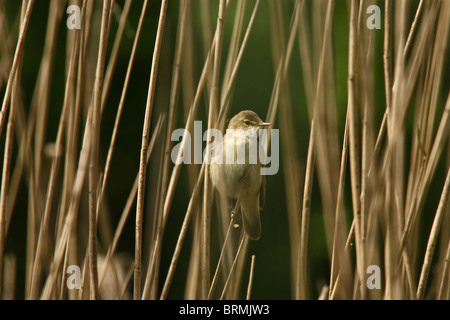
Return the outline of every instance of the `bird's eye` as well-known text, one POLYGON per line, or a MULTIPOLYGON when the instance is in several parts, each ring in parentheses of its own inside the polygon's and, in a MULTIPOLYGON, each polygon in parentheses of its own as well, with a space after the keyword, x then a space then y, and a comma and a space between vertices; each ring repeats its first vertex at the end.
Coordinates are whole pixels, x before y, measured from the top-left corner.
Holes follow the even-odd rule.
POLYGON ((246 120, 245 119, 244 123, 247 127, 248 126, 250 125, 250 121, 246 120))

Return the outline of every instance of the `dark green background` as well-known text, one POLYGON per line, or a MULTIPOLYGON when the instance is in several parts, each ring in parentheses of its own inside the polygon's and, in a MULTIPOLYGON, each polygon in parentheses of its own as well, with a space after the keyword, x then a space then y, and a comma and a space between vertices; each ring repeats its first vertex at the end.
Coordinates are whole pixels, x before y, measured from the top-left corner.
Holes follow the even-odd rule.
MULTIPOLYGON (((117 223, 138 169, 142 129, 154 41, 160 6, 160 1, 150 1, 127 96, 125 109, 120 127, 107 195, 113 226, 117 223)), ((250 255, 256 254, 252 299, 291 299, 291 265, 283 167, 280 158, 280 170, 277 175, 267 177, 267 200, 262 216, 263 233, 261 239, 250 244, 245 271, 249 268, 250 255)), ((239 72, 231 106, 230 116, 244 109, 253 109, 264 119, 266 115, 274 82, 274 66, 271 50, 271 35, 268 0, 262 0, 239 72)), ((324 235, 324 230, 320 192, 315 179, 310 224, 308 271, 312 298, 316 297, 323 284, 328 283, 330 266, 324 235)), ((36 0, 26 41, 22 80, 23 93, 26 109, 30 103, 43 51, 49 1, 36 0)), ((337 0, 335 5, 333 33, 340 144, 342 140, 347 102, 348 11, 348 1, 337 0)), ((174 0, 169 3, 153 118, 153 126, 161 112, 167 112, 178 16, 179 1, 174 0)), ((295 116, 292 120, 295 126, 300 162, 305 165, 309 138, 309 124, 298 45, 296 42, 288 75, 295 116)), ((55 60, 47 134, 47 141, 54 141, 63 100, 65 76, 66 42, 67 30, 65 20, 68 15, 64 13, 59 27, 58 44, 55 60)), ((102 164, 105 159, 133 40, 127 33, 122 43, 114 78, 102 122, 100 151, 102 164)), ((26 229, 27 187, 24 181, 17 202, 8 236, 6 251, 15 253, 18 261, 17 287, 16 298, 23 298, 26 229)), ((160 286, 164 280, 190 196, 186 184, 187 172, 183 167, 177 187, 164 239, 160 286)), ((382 57, 383 30, 375 30, 376 125, 379 126, 385 108, 382 57)), ((445 159, 441 159, 424 211, 431 213, 423 219, 423 231, 428 234, 439 198, 446 170, 445 159)), ((183 298, 186 273, 190 251, 192 232, 189 232, 174 279, 169 298, 183 298)), ((200 31, 199 2, 194 0, 195 48, 195 72, 198 80, 204 60, 200 31)), ((118 251, 134 253, 134 206, 124 233, 119 245, 118 251)), ((224 66, 230 38, 236 2, 232 1, 226 18, 223 60, 224 66)), ((287 38, 294 1, 282 0, 285 33, 287 38)), ((6 7, 9 19, 7 23, 11 26, 20 9, 20 1, 6 1, 6 7)), ((132 30, 136 28, 142 1, 133 1, 129 20, 132 30)), ((206 120, 207 99, 202 99, 197 120, 206 120)), ((110 36, 108 56, 110 52, 118 21, 114 17, 110 36)), ((212 1, 211 22, 214 30, 216 21, 217 1, 212 1)), ((444 96, 449 88, 448 61, 443 91, 444 96)), ((156 192, 150 176, 146 191, 150 195, 156 192)), ((183 111, 179 111, 177 127, 184 127, 183 111)), ((218 248, 212 247, 212 267, 218 256, 218 248)), ((246 26, 254 1, 249 1, 245 23, 246 26)), ((413 114, 408 117, 407 130, 411 131, 413 114)), ((412 17, 418 1, 412 1, 411 12, 412 17)), ((160 160, 155 156, 151 161, 149 168, 160 160)), ((5 134, 1 133, 1 144, 3 148, 5 134)), ((276 120, 274 127, 283 132, 276 120)), ((346 201, 348 211, 351 203, 349 197, 346 201)), ((122 8, 125 1, 116 1, 122 8)), ((178 107, 182 109, 182 96, 178 107)), ((383 2, 378 2, 383 12, 383 2)), ((247 283, 247 271, 243 283, 247 283)), ((280 156, 284 152, 280 145, 280 156)), ((214 218, 212 230, 216 227, 214 218)), ((1 88, 2 96, 6 88, 1 88)), ((349 219, 352 212, 347 212, 349 219)))

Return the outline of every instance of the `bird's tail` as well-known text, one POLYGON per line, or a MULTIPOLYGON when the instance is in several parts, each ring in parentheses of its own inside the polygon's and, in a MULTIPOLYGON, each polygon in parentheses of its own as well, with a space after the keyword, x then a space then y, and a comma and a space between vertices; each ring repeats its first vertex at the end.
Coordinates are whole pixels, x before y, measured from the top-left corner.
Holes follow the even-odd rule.
POLYGON ((254 240, 258 240, 261 235, 261 223, 260 218, 259 205, 258 201, 254 201, 254 199, 244 197, 241 201, 242 218, 244 230, 250 239, 254 240))

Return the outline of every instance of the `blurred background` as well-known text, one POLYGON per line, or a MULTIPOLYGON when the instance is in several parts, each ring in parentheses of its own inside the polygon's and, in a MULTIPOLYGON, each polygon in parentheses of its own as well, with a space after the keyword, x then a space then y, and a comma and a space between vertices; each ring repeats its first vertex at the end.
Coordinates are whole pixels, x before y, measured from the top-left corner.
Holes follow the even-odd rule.
MULTIPOLYGON (((261 213, 262 235, 260 240, 249 242, 243 255, 242 276, 235 298, 245 298, 252 254, 255 259, 251 299, 317 299, 324 288, 330 285, 334 228, 334 213, 348 104, 349 37, 351 1, 334 0, 329 19, 329 1, 260 0, 239 67, 225 117, 227 121, 240 110, 251 109, 280 131, 280 171, 275 175, 266 177, 266 203, 261 213), (311 186, 307 249, 305 295, 299 293, 298 257, 293 242, 298 241, 294 233, 301 229, 305 178, 310 141, 311 123, 314 107, 323 113, 325 138, 317 133, 318 144, 324 142, 322 152, 318 148, 311 186), (309 46, 309 61, 305 61, 302 34, 309 46), (316 90, 316 82, 323 68, 322 88, 316 90), (327 162, 318 163, 326 154, 327 162), (279 73, 279 62, 285 70, 279 73), (294 37, 289 50, 291 33, 294 37)), ((161 210, 161 171, 174 169, 172 163, 164 170, 164 151, 167 146, 168 118, 174 116, 174 129, 185 127, 216 27, 219 1, 201 0, 189 1, 180 69, 180 87, 173 115, 170 111, 179 28, 185 1, 177 0, 168 2, 150 129, 151 135, 158 134, 148 163, 145 197, 142 262, 144 280, 155 239, 155 214, 161 210), (161 131, 157 133, 157 121, 161 120, 161 131)), ((21 107, 16 107, 16 130, 12 156, 12 172, 19 161, 20 136, 26 132, 34 103, 38 114, 45 113, 42 150, 38 150, 32 128, 29 151, 41 160, 41 176, 38 186, 43 200, 46 194, 65 93, 66 82, 76 30, 69 30, 66 24, 69 14, 65 11, 70 2, 39 0, 34 3, 25 42, 19 89, 21 107), (55 24, 47 100, 37 100, 39 72, 44 61, 49 24, 54 18, 55 24)), ((162 1, 149 1, 144 20, 117 133, 117 139, 98 223, 98 253, 106 254, 138 173, 144 120, 155 41, 162 1)), ((386 1, 364 1, 356 1, 363 9, 375 3, 381 10, 381 29, 368 30, 366 21, 371 15, 361 8, 359 12, 359 73, 367 75, 368 83, 358 82, 357 99, 361 139, 365 93, 369 96, 373 147, 386 110, 385 76, 383 66, 383 49, 386 1)), ((15 269, 11 299, 29 298, 28 258, 30 230, 31 189, 28 170, 24 170, 18 184, 15 200, 8 200, 8 218, 4 257, 13 257, 15 269)), ((98 160, 101 172, 106 160, 129 61, 144 1, 129 1, 129 10, 101 119, 98 160)), ((201 165, 181 165, 162 241, 156 296, 161 292, 201 165)), ((450 161, 449 130, 447 125, 444 143, 414 230, 412 268, 417 286, 430 231, 441 195, 450 161)), ((411 98, 406 103, 404 121, 400 126, 403 139, 402 179, 404 197, 413 183, 409 175, 414 165, 411 154, 418 148, 415 143, 416 125, 420 117, 422 87, 431 73, 427 69, 437 52, 424 49, 411 98)), ((80 83, 83 89, 81 108, 78 115, 77 144, 73 157, 75 173, 94 86, 103 1, 93 1, 87 8, 90 15, 90 35, 85 44, 85 73, 80 83)), ((225 76, 235 40, 241 44, 256 1, 229 1, 224 24, 220 69, 219 92, 223 95, 228 80, 225 76), (243 29, 233 38, 240 18, 243 29)), ((0 47, 0 96, 4 97, 19 30, 22 1, 0 1, 1 22, 0 47)), ((428 46, 419 41, 424 34, 436 34, 440 22, 448 10, 448 0, 422 5, 422 1, 405 1, 404 12, 406 31, 412 25, 419 7, 423 6, 410 52, 405 56, 405 65, 410 65, 418 49, 428 46), (436 21, 429 29, 421 31, 432 11, 436 21)), ((201 211, 198 207, 191 220, 167 298, 180 299, 202 295, 188 295, 189 279, 192 275, 192 254, 199 243, 196 224, 201 211)), ((63 203, 66 168, 67 158, 60 166, 51 214, 49 232, 44 252, 42 278, 37 282, 43 287, 51 269, 52 254, 60 235, 58 226, 67 209, 63 203)), ((447 23, 446 39, 433 39, 427 44, 430 48, 439 42, 443 43, 442 77, 430 86, 438 86, 430 136, 435 135, 443 114, 450 86, 447 23)), ((77 229, 77 253, 70 264, 83 265, 88 241, 88 180, 86 176, 80 198, 77 229)), ((136 203, 134 199, 117 244, 116 255, 122 257, 128 271, 135 257, 135 221, 136 203)), ((224 234, 218 207, 213 203, 211 214, 211 277, 219 257, 224 234)), ((120 21, 128 2, 116 0, 112 9, 106 55, 106 66, 110 60, 120 21)), ((350 230, 353 217, 350 166, 345 173, 343 229, 350 230)), ((380 222, 373 228, 379 247, 377 260, 368 254, 367 263, 384 266, 386 234, 380 213, 380 222)), ((210 108, 210 72, 194 120, 202 120, 205 130, 210 108)), ((449 235, 450 217, 446 208, 435 258, 443 262, 449 235)), ((385 298, 386 276, 383 270, 382 291, 367 293, 372 298, 385 298)), ((443 264, 437 261, 433 266, 429 283, 440 276, 443 264)), ((396 70, 396 34, 392 30, 392 66, 396 70)), ((355 269, 354 244, 350 238, 350 268, 355 269)), ((0 137, 3 165, 6 130, 6 122, 0 137)), ((399 27, 395 24, 400 6, 393 4, 392 29, 399 27)), ((44 204, 42 199, 34 226, 37 231, 44 204)), ((128 297, 132 296, 133 281, 128 279, 128 297)), ((387 137, 382 143, 382 150, 388 149, 387 137)), ((351 280, 349 293, 358 287, 351 280)), ((84 13, 81 29, 87 30, 84 13)), ((434 137, 423 148, 430 150, 434 137)), ((63 152, 68 150, 64 137, 63 152)), ((69 1, 81 7, 83 2, 69 1)), ((378 182, 374 180, 373 195, 378 182)))

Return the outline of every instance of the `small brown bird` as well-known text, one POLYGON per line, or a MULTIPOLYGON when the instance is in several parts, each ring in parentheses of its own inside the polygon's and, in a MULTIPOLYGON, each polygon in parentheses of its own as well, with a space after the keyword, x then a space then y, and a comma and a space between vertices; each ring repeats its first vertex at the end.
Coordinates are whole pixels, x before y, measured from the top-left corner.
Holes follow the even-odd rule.
POLYGON ((265 194, 265 176, 262 176, 260 171, 261 165, 258 155, 258 148, 251 148, 251 144, 257 140, 260 129, 271 124, 263 122, 255 112, 248 110, 244 110, 234 116, 230 121, 222 143, 215 144, 212 154, 212 159, 210 167, 210 176, 214 185, 218 190, 220 194, 228 200, 235 198, 240 205, 244 230, 250 239, 256 240, 260 239, 261 231, 260 210, 262 210, 265 194), (231 156, 227 154, 227 150, 233 150, 231 156))

